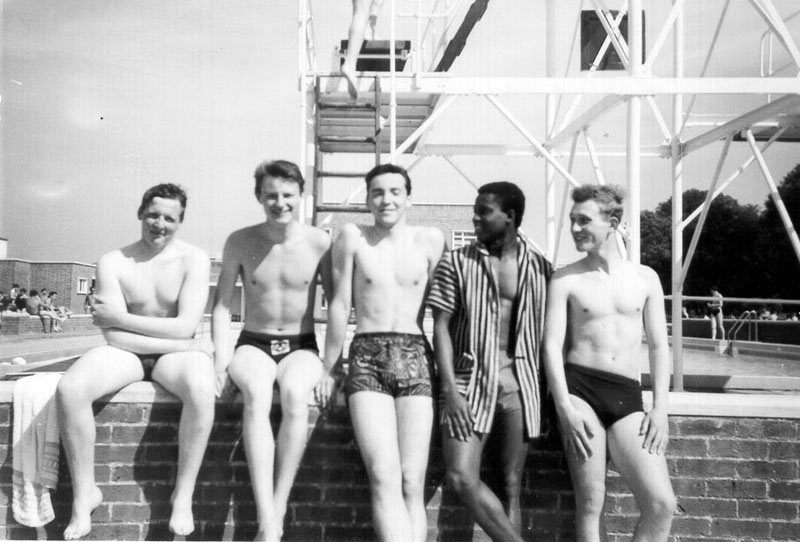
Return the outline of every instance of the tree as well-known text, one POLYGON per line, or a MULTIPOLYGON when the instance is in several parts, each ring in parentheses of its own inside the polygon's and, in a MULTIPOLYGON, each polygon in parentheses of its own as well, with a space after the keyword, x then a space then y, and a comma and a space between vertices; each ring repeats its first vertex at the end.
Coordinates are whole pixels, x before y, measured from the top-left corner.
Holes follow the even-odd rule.
MULTIPOLYGON (((687 295, 707 295, 711 285, 717 285, 725 296, 758 297, 761 291, 760 281, 753 279, 758 276, 760 259, 755 257, 759 235, 759 211, 756 206, 739 204, 734 198, 721 194, 712 201, 683 289, 687 295)), ((652 266, 659 275, 666 292, 671 291, 671 210, 672 202, 671 198, 657 205, 655 211, 644 211, 641 216, 641 227, 642 263, 652 266)), ((683 192, 683 218, 702 205, 706 197, 706 191, 693 189, 683 192)), ((696 218, 684 230, 684 260, 698 222, 696 218)))
MULTIPOLYGON (((759 249, 764 278, 764 297, 800 299, 800 263, 794 252, 785 228, 772 198, 768 198, 765 203, 765 209, 761 216, 759 249)), ((797 164, 786 176, 778 187, 778 191, 782 199, 796 231, 800 224, 800 164, 797 164)))

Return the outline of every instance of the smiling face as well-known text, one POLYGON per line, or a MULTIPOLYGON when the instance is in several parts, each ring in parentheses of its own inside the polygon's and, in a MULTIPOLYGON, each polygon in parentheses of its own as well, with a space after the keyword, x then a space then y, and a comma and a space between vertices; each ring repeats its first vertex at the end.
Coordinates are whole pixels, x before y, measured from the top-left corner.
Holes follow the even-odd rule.
POLYGON ((411 203, 406 187, 406 182, 403 176, 397 173, 383 173, 371 179, 368 188, 366 203, 368 208, 373 215, 377 224, 386 227, 390 227, 401 221, 411 203))
POLYGON ((162 248, 172 240, 181 223, 183 209, 180 200, 154 197, 141 213, 142 235, 143 241, 151 247, 162 248))
POLYGON ((299 207, 302 195, 298 183, 288 179, 277 177, 266 177, 261 184, 259 201, 261 202, 267 217, 267 222, 286 225, 293 221, 295 216, 295 212, 299 207))
POLYGON ((506 238, 507 234, 515 229, 514 215, 513 211, 507 212, 503 211, 499 201, 495 195, 488 193, 484 194, 480 194, 476 199, 473 209, 473 224, 476 236, 479 241, 485 245, 491 245, 506 238))
POLYGON ((590 199, 573 205, 570 215, 571 231, 576 248, 580 252, 597 252, 611 236, 619 224, 619 220, 602 212, 597 202, 590 199))

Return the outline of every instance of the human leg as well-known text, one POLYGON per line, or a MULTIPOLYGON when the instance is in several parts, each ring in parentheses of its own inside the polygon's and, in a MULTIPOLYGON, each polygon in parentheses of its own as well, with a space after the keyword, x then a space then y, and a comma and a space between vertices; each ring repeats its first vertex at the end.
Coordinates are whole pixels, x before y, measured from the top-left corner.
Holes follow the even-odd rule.
POLYGON ((349 396, 349 405, 354 432, 369 476, 375 529, 379 539, 383 542, 407 542, 412 539, 411 525, 403 498, 402 469, 398 439, 397 417, 394 398, 387 394, 371 391, 360 391, 349 396))
POLYGON ((91 511, 101 503, 102 495, 95 482, 94 473, 94 447, 96 435, 92 403, 104 395, 116 391, 130 383, 142 379, 143 371, 137 355, 106 345, 92 349, 76 361, 61 378, 57 387, 56 400, 58 408, 61 438, 71 476, 73 493, 72 516, 63 534, 66 540, 81 538, 91 531, 91 511))
POLYGON ((398 397, 395 402, 397 413, 398 442, 402 476, 402 491, 411 526, 411 541, 425 542, 427 535, 427 518, 424 499, 424 491, 430 444, 431 429, 433 421, 433 399, 429 395, 398 397))
POLYGON ((474 433, 465 441, 461 441, 448 435, 446 431, 443 431, 443 454, 447 472, 447 481, 470 511, 477 522, 494 542, 521 542, 522 538, 507 516, 500 500, 480 478, 480 468, 482 451, 487 436, 474 433))
POLYGON ((200 469, 214 419, 215 384, 212 360, 203 352, 179 352, 161 356, 153 369, 152 378, 182 401, 182 408, 178 436, 179 453, 175 488, 171 497, 172 511, 169 523, 170 530, 177 535, 189 535, 194 529, 192 509, 192 501, 197 475, 200 469))
POLYGON ((273 504, 273 476, 275 444, 270 421, 270 415, 276 371, 276 365, 272 358, 256 347, 245 345, 236 349, 228 371, 232 381, 242 393, 244 406, 243 413, 243 439, 256 506, 259 529, 256 539, 277 539, 278 528, 275 524, 273 504))
POLYGON ((277 380, 279 384, 282 416, 277 440, 275 464, 275 478, 273 500, 276 527, 281 533, 290 492, 306 446, 308 434, 308 406, 310 395, 322 375, 322 363, 318 356, 310 350, 297 350, 285 358, 277 365, 277 380))
POLYGON ((521 517, 520 502, 521 480, 528 451, 528 444, 525 439, 523 414, 521 408, 502 413, 502 442, 501 457, 504 480, 504 489, 505 497, 504 502, 506 512, 517 533, 521 533, 521 517))
POLYGON ((723 321, 723 315, 721 310, 713 317, 712 321, 716 320, 717 325, 719 329, 720 337, 721 340, 725 340, 725 333, 723 321))
POLYGON ((367 24, 370 13, 370 6, 371 0, 352 0, 353 8, 353 13, 351 23, 348 32, 348 46, 344 61, 340 69, 342 74, 346 79, 350 96, 355 100, 358 95, 358 85, 356 73, 356 62, 363 42, 367 24))
POLYGON ((570 395, 573 406, 585 414, 590 424, 590 429, 593 435, 591 439, 592 455, 583 461, 568 443, 566 436, 562 432, 562 440, 565 450, 576 502, 575 520, 576 526, 576 541, 581 542, 598 542, 606 539, 606 533, 601 531, 601 520, 605 498, 605 483, 607 471, 606 452, 606 433, 600 421, 594 411, 583 399, 570 395))
POLYGON ((644 413, 638 412, 621 419, 609 428, 607 433, 609 454, 620 473, 629 485, 641 512, 641 516, 633 537, 633 542, 650 542, 667 541, 673 516, 677 507, 676 498, 672 489, 665 456, 660 454, 652 454, 641 446, 644 438, 639 432, 644 413))

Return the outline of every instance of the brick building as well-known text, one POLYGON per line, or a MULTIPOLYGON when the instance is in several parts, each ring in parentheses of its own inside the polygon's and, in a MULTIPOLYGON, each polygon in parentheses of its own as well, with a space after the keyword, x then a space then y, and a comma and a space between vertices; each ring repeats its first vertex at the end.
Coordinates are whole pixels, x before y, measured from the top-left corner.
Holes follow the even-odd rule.
POLYGON ((39 290, 43 288, 58 292, 58 305, 62 305, 77 313, 83 313, 83 305, 90 288, 93 284, 96 274, 96 265, 78 262, 34 262, 17 259, 0 259, 0 289, 7 293, 15 283, 28 290, 34 289, 39 290))

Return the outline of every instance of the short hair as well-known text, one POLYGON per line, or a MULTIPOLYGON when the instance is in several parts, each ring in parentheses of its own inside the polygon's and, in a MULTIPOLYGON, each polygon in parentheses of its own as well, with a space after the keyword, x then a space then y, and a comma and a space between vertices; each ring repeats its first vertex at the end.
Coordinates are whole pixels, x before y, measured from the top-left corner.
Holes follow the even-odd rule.
POLYGON ((402 167, 389 163, 381 164, 374 167, 365 175, 365 179, 367 190, 369 190, 371 181, 376 177, 383 174, 390 173, 399 174, 404 178, 406 191, 408 195, 411 195, 411 181, 409 176, 407 170, 402 167))
POLYGON ((523 192, 516 184, 505 181, 486 183, 477 189, 479 195, 489 194, 494 195, 498 201, 503 212, 507 213, 512 209, 515 213, 515 227, 519 228, 521 224, 525 208, 525 197, 523 192))
POLYGON ((623 214, 623 202, 625 195, 625 189, 618 185, 591 185, 587 184, 575 188, 572 193, 572 199, 574 203, 582 203, 589 200, 595 201, 603 214, 607 217, 614 217, 621 221, 623 214))
POLYGON ((714 285, 712 285, 711 287, 710 285, 710 290, 719 292, 719 290, 718 286, 714 285))
POLYGON ((57 295, 57 292, 51 290, 49 294, 49 298, 50 297, 57 295))
POLYGON ((28 293, 28 290, 25 288, 20 288, 20 292, 19 292, 20 294, 24 293, 28 293))
POLYGON ((183 222, 187 201, 187 196, 185 191, 181 186, 171 183, 162 183, 148 189, 143 195, 141 204, 137 212, 137 216, 141 220, 146 209, 150 204, 154 198, 159 197, 165 199, 179 200, 181 206, 180 221, 183 222))
POLYGON ((254 174, 255 184, 255 197, 260 200, 261 193, 261 189, 263 182, 266 177, 279 178, 297 183, 302 194, 304 190, 305 181, 299 167, 295 163, 285 160, 265 160, 256 167, 254 174))
POLYGON ((34 289, 29 292, 29 297, 34 297, 38 295, 39 293, 38 291, 34 289))

